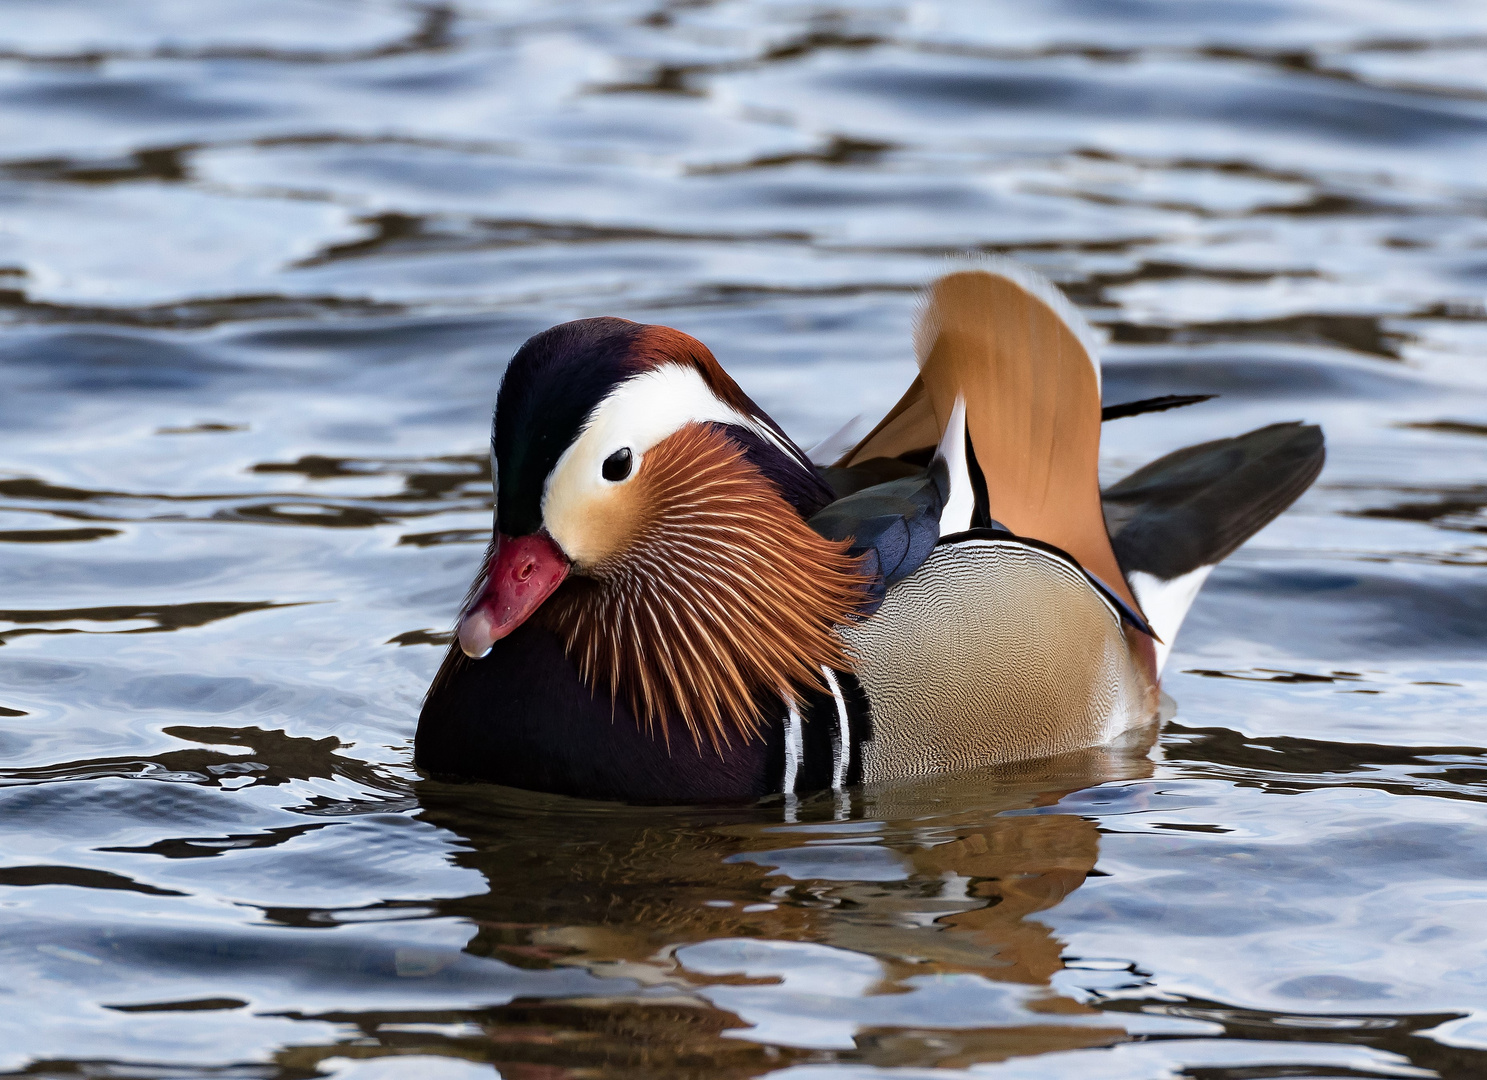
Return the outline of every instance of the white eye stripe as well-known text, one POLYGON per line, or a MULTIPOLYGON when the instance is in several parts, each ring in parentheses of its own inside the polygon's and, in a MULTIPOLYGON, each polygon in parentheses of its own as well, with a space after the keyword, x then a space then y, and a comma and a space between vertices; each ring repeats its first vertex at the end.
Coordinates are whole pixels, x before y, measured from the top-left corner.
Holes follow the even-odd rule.
POLYGON ((639 473, 648 451, 689 424, 714 423, 740 428, 777 447, 802 468, 813 473, 813 467, 788 439, 759 418, 748 415, 717 396, 697 368, 686 364, 665 364, 619 383, 594 409, 545 480, 542 503, 543 525, 581 573, 598 566, 626 545, 640 511, 623 480, 604 476, 604 461, 623 449, 630 452, 630 469, 625 479, 639 473))
POLYGON ((715 422, 743 426, 781 445, 779 436, 759 421, 740 412, 716 396, 696 368, 689 365, 665 364, 620 383, 592 412, 581 430, 575 445, 594 429, 621 430, 628 425, 635 431, 635 437, 618 445, 628 446, 637 457, 688 423, 715 422))
POLYGON ((549 508, 560 510, 563 504, 581 496, 583 489, 601 482, 603 460, 624 447, 632 451, 631 476, 638 472, 646 452, 688 424, 712 422, 742 427, 769 441, 806 469, 797 450, 771 426, 741 412, 717 397, 694 366, 668 363, 619 383, 592 411, 572 444, 564 451, 546 481, 543 502, 544 518, 549 517, 549 508))

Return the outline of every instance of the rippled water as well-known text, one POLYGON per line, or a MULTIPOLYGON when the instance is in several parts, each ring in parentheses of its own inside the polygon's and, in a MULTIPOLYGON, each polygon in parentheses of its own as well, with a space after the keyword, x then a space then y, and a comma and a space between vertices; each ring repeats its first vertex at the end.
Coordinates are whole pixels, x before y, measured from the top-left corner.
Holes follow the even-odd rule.
POLYGON ((847 4, 468 0, 437 6, 326 0, 6 0, 0 12, 0 865, 0 1068, 5 1076, 155 1078, 775 1077, 1044 1078, 1478 1077, 1487 1069, 1487 11, 1478 0, 1002 0, 847 4), (804 803, 701 811, 614 808, 427 781, 410 767, 417 705, 490 526, 487 419, 504 360, 529 333, 573 316, 614 314, 675 325, 706 340, 748 391, 804 443, 895 399, 912 369, 907 343, 915 289, 964 249, 1011 253, 1058 279, 1107 335, 1107 398, 1217 391, 1218 402, 1107 426, 1109 479, 1179 445, 1287 419, 1321 421, 1332 453, 1318 487, 1213 576, 1177 646, 1166 686, 1179 707, 1150 756, 1103 754, 804 803))

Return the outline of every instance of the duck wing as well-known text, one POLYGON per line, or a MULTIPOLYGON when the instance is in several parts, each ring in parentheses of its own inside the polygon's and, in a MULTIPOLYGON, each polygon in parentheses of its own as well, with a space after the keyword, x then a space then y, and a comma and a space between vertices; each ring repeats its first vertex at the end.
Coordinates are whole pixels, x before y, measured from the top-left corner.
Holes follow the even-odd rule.
MULTIPOLYGON (((888 589, 915 571, 927 560, 941 535, 941 518, 948 489, 945 467, 938 460, 932 469, 913 468, 910 474, 855 490, 827 506, 809 519, 810 528, 829 539, 849 542, 848 555, 865 558, 864 569, 874 581, 870 602, 862 607, 865 615, 878 608, 888 589)), ((897 464, 897 459, 877 459, 883 462, 897 464)))
POLYGON ((1103 492, 1106 519, 1116 555, 1160 640, 1157 650, 1159 668, 1196 594, 1212 568, 1292 504, 1314 481, 1325 461, 1324 439, 1320 427, 1291 422, 1270 425, 1245 434, 1183 448, 1145 466, 1103 492))
POLYGON ((949 472, 949 490, 941 493, 939 531, 941 535, 994 523, 1067 553, 1132 608, 1138 607, 1112 549, 1101 509, 1098 475, 1101 382, 1092 331, 1053 284, 1008 259, 940 277, 929 289, 914 335, 920 374, 883 421, 837 462, 838 469, 859 470, 879 459, 911 458, 933 446, 949 472), (959 410, 964 421, 951 422, 959 410))

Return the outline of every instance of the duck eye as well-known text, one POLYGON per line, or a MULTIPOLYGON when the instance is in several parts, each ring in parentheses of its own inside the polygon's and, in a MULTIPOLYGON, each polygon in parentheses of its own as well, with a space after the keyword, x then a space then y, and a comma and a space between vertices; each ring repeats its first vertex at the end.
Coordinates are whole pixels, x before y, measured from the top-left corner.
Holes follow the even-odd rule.
POLYGON ((605 459, 602 466, 602 475, 605 480, 612 482, 618 482, 624 480, 630 475, 632 467, 632 451, 626 446, 614 452, 605 459))

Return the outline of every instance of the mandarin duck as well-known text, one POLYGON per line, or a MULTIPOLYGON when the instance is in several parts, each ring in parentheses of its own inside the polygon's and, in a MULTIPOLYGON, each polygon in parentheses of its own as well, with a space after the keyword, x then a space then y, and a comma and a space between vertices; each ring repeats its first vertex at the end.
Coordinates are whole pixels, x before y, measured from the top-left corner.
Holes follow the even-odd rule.
POLYGON ((1093 332, 1053 284, 1007 260, 945 275, 929 288, 914 334, 919 375, 880 423, 837 455, 829 440, 809 456, 739 388, 700 341, 671 328, 612 318, 578 319, 537 334, 518 349, 501 379, 492 428, 495 533, 418 721, 414 760, 425 771, 559 794, 637 802, 713 802, 795 794, 1041 757, 1112 742, 1157 720, 1161 667, 1207 572, 1299 497, 1320 471, 1325 451, 1319 428, 1288 422, 1176 451, 1101 492, 1097 475, 1101 420, 1202 400, 1171 396, 1104 409, 1093 332))

